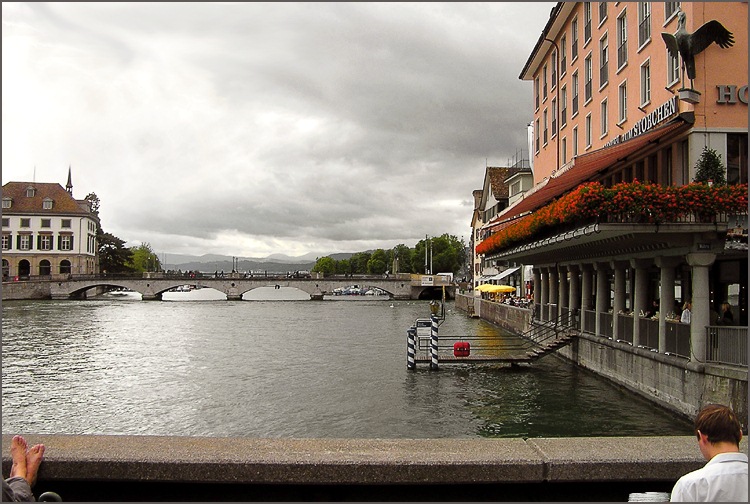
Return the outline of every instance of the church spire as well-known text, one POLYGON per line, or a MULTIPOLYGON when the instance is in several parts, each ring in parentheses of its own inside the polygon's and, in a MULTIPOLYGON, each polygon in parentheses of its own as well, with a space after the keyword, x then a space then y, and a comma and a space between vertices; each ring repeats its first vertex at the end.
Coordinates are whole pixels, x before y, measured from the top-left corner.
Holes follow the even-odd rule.
POLYGON ((69 165, 68 177, 66 187, 67 192, 71 194, 72 196, 72 187, 73 189, 72 181, 71 170, 71 166, 69 165))

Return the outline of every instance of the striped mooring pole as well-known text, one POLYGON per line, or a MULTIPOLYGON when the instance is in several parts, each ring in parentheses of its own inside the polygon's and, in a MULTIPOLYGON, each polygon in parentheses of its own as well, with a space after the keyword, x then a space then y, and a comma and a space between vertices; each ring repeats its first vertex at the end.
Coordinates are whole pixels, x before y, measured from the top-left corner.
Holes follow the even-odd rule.
POLYGON ((438 320, 437 315, 433 313, 431 316, 431 344, 430 348, 431 352, 431 357, 430 370, 438 370, 438 320))
POLYGON ((412 370, 416 369, 415 353, 416 337, 416 327, 412 326, 407 331, 407 369, 412 370))

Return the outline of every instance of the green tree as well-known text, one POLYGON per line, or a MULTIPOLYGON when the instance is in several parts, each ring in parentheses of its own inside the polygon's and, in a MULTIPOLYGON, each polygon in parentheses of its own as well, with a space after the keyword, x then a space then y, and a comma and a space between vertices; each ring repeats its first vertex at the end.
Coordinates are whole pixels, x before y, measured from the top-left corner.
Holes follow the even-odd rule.
POLYGON ((161 265, 158 257, 152 249, 149 243, 143 243, 136 247, 131 247, 132 256, 128 266, 134 271, 138 272, 161 271, 161 265))
POLYGON ((112 274, 131 272, 133 269, 128 265, 132 263, 133 253, 131 249, 125 247, 125 242, 112 234, 103 232, 100 227, 97 230, 97 238, 100 271, 112 274))
POLYGON ((351 265, 350 260, 346 259, 341 259, 343 260, 336 261, 336 274, 345 275, 351 273, 351 265))
POLYGON ((443 272, 449 272, 456 273, 462 268, 465 263, 465 246, 463 242, 453 235, 445 234, 440 236, 430 238, 427 240, 420 240, 415 247, 413 255, 414 273, 425 273, 425 249, 427 249, 427 270, 432 263, 432 274, 443 272))
POLYGON ((390 267, 393 272, 408 273, 414 272, 412 268, 412 260, 413 250, 404 244, 398 244, 394 250, 393 255, 397 261, 397 271, 393 265, 392 259, 390 267))
POLYGON ((696 172, 695 181, 705 183, 711 181, 716 185, 726 185, 726 168, 721 160, 721 155, 714 150, 705 146, 695 166, 696 172))
POLYGON ((323 273, 325 276, 334 274, 336 271, 336 261, 332 258, 328 256, 324 256, 326 257, 318 258, 311 272, 323 273))
POLYGON ((367 264, 370 259, 371 254, 366 252, 359 252, 352 255, 350 259, 351 269, 353 274, 367 274, 367 264))
POLYGON ((95 192, 91 192, 83 199, 88 201, 90 205, 91 211, 98 219, 98 215, 99 217, 100 200, 95 192))
POLYGON ((367 273, 380 275, 384 274, 388 267, 388 260, 386 252, 382 249, 376 249, 373 253, 367 263, 367 273))

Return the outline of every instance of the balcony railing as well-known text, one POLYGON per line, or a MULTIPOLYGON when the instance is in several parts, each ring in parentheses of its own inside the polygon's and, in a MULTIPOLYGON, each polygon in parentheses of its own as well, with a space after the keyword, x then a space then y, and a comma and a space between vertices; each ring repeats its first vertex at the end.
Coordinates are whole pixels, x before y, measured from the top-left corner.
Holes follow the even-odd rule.
POLYGON ((706 330, 707 345, 706 346, 706 361, 714 363, 747 366, 748 364, 748 342, 747 327, 708 326, 706 330))

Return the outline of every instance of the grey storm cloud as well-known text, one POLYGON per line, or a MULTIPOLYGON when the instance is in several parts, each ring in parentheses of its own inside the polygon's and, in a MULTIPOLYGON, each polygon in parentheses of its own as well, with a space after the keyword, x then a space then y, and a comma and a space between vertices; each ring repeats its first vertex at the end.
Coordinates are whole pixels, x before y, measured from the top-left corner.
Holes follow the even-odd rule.
POLYGON ((485 164, 503 164, 526 146, 526 126, 532 115, 530 84, 517 78, 548 17, 551 3, 229 3, 131 3, 3 4, 3 180, 28 180, 33 166, 38 180, 62 182, 72 164, 76 197, 95 192, 101 199, 102 228, 128 241, 148 241, 158 251, 178 253, 252 254, 358 251, 360 247, 411 245, 426 234, 469 234, 473 190, 481 187, 485 164))

